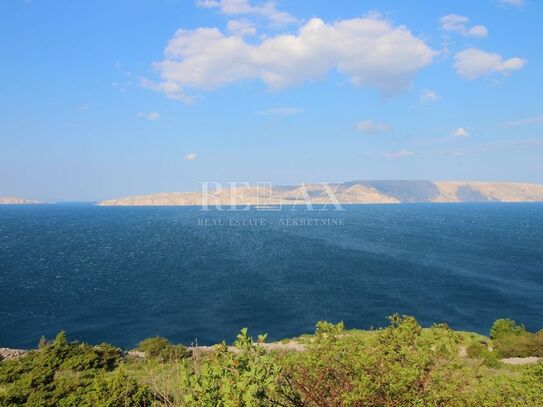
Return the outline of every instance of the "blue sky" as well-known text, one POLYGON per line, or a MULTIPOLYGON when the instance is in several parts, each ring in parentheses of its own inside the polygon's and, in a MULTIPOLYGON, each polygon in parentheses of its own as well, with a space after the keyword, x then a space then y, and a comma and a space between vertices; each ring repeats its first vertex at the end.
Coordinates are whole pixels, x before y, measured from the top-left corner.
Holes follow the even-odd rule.
POLYGON ((410 1, 337 1, 179 0, 8 0, 0 2, 0 196, 17 196, 46 200, 95 200, 145 193, 199 190, 201 181, 267 181, 280 184, 368 179, 409 179, 543 182, 543 113, 542 90, 543 54, 541 50, 543 3, 533 0, 471 0, 414 2, 410 1))

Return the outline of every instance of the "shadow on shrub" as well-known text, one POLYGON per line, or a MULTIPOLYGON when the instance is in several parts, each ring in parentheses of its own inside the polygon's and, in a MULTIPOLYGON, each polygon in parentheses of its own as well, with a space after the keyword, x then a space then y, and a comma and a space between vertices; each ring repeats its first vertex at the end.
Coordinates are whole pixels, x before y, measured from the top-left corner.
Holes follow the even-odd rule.
POLYGON ((158 337, 154 337, 148 338, 140 342, 138 349, 146 354, 147 357, 164 361, 179 360, 190 356, 190 353, 185 346, 179 344, 175 345, 171 344, 166 338, 156 336, 158 337))

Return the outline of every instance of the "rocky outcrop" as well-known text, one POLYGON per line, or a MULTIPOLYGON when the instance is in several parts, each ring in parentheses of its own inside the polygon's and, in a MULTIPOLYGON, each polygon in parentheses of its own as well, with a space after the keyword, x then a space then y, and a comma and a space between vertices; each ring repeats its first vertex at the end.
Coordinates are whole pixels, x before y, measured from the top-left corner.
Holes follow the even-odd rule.
POLYGON ((27 353, 29 351, 20 349, 3 348, 0 348, 0 361, 3 360, 10 360, 15 359, 27 353))

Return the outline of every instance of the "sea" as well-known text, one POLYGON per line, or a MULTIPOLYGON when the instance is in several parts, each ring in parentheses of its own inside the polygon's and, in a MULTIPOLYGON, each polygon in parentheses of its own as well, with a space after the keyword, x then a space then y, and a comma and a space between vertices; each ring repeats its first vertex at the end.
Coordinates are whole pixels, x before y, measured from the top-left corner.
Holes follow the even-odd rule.
POLYGON ((51 338, 64 329, 69 338, 95 344, 106 342, 129 349, 146 337, 161 335, 176 343, 203 345, 232 340, 242 327, 248 327, 251 334, 267 333, 270 341, 312 332, 317 320, 344 321, 347 328, 369 329, 387 326, 387 316, 396 313, 415 316, 423 326, 444 322, 453 328, 487 334, 495 318, 512 318, 533 331, 543 328, 543 203, 463 203, 449 204, 346 205, 340 210, 334 207, 252 208, 215 208, 205 211, 198 207, 101 207, 90 204, 0 205, 0 347, 35 348, 41 336, 51 338))

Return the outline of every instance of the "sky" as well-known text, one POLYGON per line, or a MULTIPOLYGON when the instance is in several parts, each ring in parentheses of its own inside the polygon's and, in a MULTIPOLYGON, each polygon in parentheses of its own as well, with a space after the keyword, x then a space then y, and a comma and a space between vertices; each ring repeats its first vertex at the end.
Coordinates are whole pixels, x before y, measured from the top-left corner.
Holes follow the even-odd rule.
POLYGON ((271 182, 275 185, 379 179, 471 180, 543 183, 543 101, 542 2, 534 0, 442 0, 438 1, 304 0, 271 2, 263 0, 2 0, 0 10, 0 195, 52 201, 91 201, 147 193, 200 190, 202 182, 271 182))

